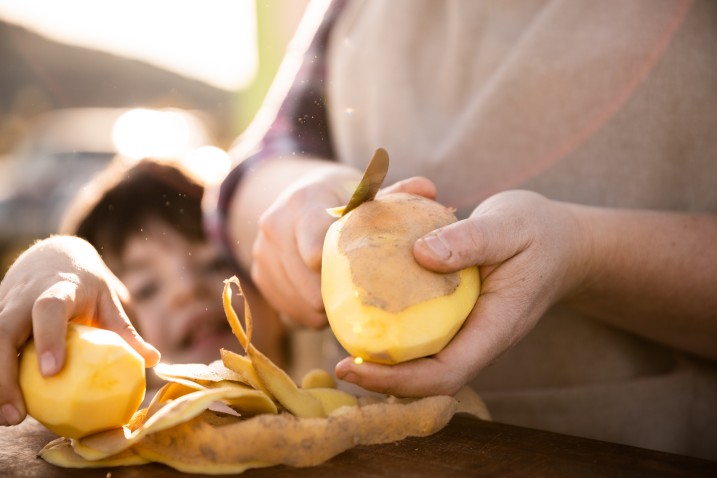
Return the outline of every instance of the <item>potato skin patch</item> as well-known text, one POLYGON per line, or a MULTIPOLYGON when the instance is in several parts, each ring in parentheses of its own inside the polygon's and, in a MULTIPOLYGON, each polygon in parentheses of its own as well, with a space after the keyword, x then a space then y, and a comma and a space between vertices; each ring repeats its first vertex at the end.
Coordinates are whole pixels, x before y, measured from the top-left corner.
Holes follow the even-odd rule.
POLYGON ((349 258, 353 282, 356 286, 360 299, 364 304, 376 307, 392 313, 397 313, 417 303, 451 294, 458 286, 460 278, 458 273, 441 274, 425 269, 416 262, 413 255, 413 245, 416 240, 435 229, 454 223, 457 219, 452 210, 434 201, 419 196, 402 193, 395 193, 364 203, 344 217, 340 232, 339 250, 349 258))

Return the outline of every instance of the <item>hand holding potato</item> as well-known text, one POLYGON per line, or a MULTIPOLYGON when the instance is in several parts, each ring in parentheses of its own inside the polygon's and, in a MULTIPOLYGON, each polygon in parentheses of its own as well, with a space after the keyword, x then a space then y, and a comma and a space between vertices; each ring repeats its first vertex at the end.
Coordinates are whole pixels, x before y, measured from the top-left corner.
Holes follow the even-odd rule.
POLYGON ((320 269, 323 238, 333 219, 326 213, 326 209, 342 204, 346 201, 354 183, 354 172, 345 168, 336 168, 330 164, 303 177, 275 200, 259 219, 259 227, 252 251, 251 276, 254 283, 277 310, 297 324, 317 328, 325 326, 327 322, 320 293, 320 269))
POLYGON ((386 194, 364 203, 344 214, 331 225, 325 239, 322 263, 322 295, 331 330, 344 349, 359 360, 388 364, 394 364, 433 355, 441 351, 457 332, 474 307, 480 292, 479 270, 475 265, 452 273, 438 273, 421 266, 415 259, 413 249, 415 241, 429 232, 457 221, 453 211, 437 202, 416 194, 395 193, 386 194))
POLYGON ((453 272, 475 264, 481 267, 482 290, 475 307, 459 332, 443 350, 434 356, 391 366, 366 363, 356 364, 349 358, 337 364, 337 377, 369 389, 404 396, 420 396, 455 393, 483 368, 527 334, 550 305, 564 295, 580 278, 575 262, 574 246, 578 241, 576 223, 567 209, 536 194, 521 191, 499 194, 480 205, 470 218, 434 231, 415 242, 414 255, 423 266, 438 272, 453 272))
POLYGON ((714 283, 715 250, 712 246, 717 229, 717 221, 714 215, 591 207, 549 200, 538 194, 525 191, 508 191, 491 197, 476 208, 471 217, 429 233, 415 243, 414 254, 419 264, 438 272, 454 271, 472 265, 480 266, 482 291, 474 309, 461 330, 443 350, 433 357, 391 366, 343 361, 336 366, 337 377, 376 391, 409 396, 453 393, 528 333, 550 306, 560 301, 610 325, 710 360, 716 359, 714 324, 715 296, 702 285, 714 283))
POLYGON ((74 237, 54 236, 37 243, 23 253, 8 271, 0 286, 0 424, 9 425, 20 423, 26 413, 21 394, 17 384, 17 353, 30 336, 34 337, 42 373, 48 377, 62 369, 65 357, 65 332, 69 320, 105 328, 116 332, 146 360, 149 367, 159 360, 159 353, 139 336, 127 318, 120 301, 123 286, 108 269, 93 247, 83 240, 74 237))
MULTIPOLYGON (((326 232, 334 219, 326 213, 327 209, 346 204, 361 175, 360 171, 319 160, 313 171, 302 175, 282 194, 275 199, 259 219, 259 229, 253 241, 251 265, 251 277, 264 296, 278 310, 295 323, 316 328, 324 327, 327 323, 320 291, 320 272, 323 243, 326 232)), ((424 178, 413 178, 390 187, 385 190, 410 192, 428 197, 435 197, 435 188, 432 183, 424 178)), ((239 221, 239 227, 246 228, 246 221, 239 221)), ((249 180, 247 186, 262 182, 249 180)), ((243 196, 237 195, 239 202, 243 196)))

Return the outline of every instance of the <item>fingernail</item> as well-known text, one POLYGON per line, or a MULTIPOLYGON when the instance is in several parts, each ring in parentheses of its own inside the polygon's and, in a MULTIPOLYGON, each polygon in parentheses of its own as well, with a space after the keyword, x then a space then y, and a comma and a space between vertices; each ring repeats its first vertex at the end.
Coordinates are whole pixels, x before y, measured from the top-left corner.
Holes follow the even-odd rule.
POLYGON ((4 420, 7 425, 15 425, 20 423, 21 419, 20 414, 16 408, 12 404, 8 403, 3 405, 0 409, 0 413, 1 413, 4 420))
POLYGON ((42 375, 47 376, 53 375, 56 371, 57 367, 57 362, 53 354, 49 351, 42 354, 40 358, 40 368, 42 375))
POLYGON ((446 243, 438 236, 434 234, 428 235, 419 240, 422 241, 431 254, 438 259, 443 260, 447 260, 452 254, 446 243))

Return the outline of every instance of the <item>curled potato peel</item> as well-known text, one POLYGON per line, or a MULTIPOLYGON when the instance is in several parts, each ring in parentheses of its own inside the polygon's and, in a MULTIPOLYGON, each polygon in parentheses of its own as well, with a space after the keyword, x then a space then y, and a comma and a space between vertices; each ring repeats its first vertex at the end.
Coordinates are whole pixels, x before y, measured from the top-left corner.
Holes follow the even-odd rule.
POLYGON ((174 378, 183 378, 197 382, 216 382, 228 380, 238 382, 243 382, 243 376, 228 368, 219 360, 207 364, 201 364, 197 363, 189 364, 167 364, 161 363, 155 366, 153 370, 156 375, 166 381, 170 381, 174 378))
POLYGON ((92 460, 103 459, 123 451, 133 446, 149 434, 176 426, 198 415, 208 408, 213 402, 239 396, 245 392, 229 388, 220 388, 218 389, 200 390, 183 395, 160 408, 133 430, 126 426, 87 436, 73 441, 73 446, 76 452, 85 459, 92 460))
POLYGON ((231 285, 235 283, 241 294, 241 284, 235 276, 225 281, 223 300, 225 312, 234 333, 249 357, 259 379, 266 389, 286 408, 295 415, 301 417, 318 417, 324 415, 324 410, 320 401, 304 390, 300 389, 288 375, 255 347, 250 342, 253 321, 250 309, 245 298, 245 312, 246 332, 242 327, 240 322, 231 304, 231 285))
POLYGON ((47 444, 38 454, 42 458, 49 463, 66 468, 100 468, 139 465, 150 463, 150 460, 144 458, 138 454, 131 448, 103 459, 93 460, 88 460, 83 458, 74 451, 70 439, 60 437, 47 444))
POLYGON ((272 395, 266 388, 258 376, 251 361, 248 357, 222 348, 220 351, 222 361, 226 367, 238 374, 241 378, 241 380, 258 390, 262 390, 269 395, 272 395))

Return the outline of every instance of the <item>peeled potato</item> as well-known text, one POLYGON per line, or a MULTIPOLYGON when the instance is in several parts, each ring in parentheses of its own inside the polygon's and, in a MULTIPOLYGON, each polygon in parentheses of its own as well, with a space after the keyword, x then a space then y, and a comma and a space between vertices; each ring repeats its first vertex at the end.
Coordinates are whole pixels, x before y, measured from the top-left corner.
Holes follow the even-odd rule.
POLYGON ((362 204, 339 219, 329 229, 324 243, 322 263, 322 296, 331 328, 338 340, 349 353, 366 361, 393 364, 437 353, 453 338, 472 309, 479 295, 480 281, 477 267, 471 267, 455 273, 441 274, 427 270, 417 263, 413 255, 413 243, 428 232, 457 221, 452 211, 436 202, 416 195, 396 192, 362 204))
POLYGON ((21 354, 19 368, 19 381, 28 413, 56 434, 70 438, 77 438, 103 430, 119 427, 128 423, 143 400, 146 388, 144 359, 114 332, 81 325, 69 324, 67 334, 67 351, 65 367, 56 376, 44 378, 39 371, 38 360, 34 342, 28 342, 21 354))

